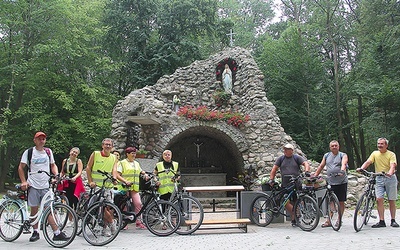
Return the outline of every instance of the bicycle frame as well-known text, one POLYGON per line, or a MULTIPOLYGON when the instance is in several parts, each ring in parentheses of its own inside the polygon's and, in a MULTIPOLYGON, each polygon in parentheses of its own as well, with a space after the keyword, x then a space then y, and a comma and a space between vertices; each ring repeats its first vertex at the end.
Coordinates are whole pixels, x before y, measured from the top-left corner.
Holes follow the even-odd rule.
POLYGON ((290 183, 290 185, 280 190, 279 190, 272 188, 272 191, 271 196, 274 206, 274 208, 279 208, 275 211, 273 211, 275 214, 278 213, 282 215, 285 215, 284 209, 287 202, 290 202, 290 198, 296 193, 295 181, 297 181, 296 177, 294 180, 293 178, 293 183, 290 183), (287 194, 287 195, 284 199, 285 194, 287 194), (283 200, 281 199, 284 198, 283 200))

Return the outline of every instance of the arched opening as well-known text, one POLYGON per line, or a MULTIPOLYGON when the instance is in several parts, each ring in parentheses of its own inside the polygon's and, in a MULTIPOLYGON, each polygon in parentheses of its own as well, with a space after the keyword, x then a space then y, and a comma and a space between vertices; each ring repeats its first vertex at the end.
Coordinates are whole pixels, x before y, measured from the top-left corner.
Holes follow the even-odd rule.
MULTIPOLYGON (((233 177, 237 177, 237 174, 243 170, 243 159, 241 153, 233 140, 223 132, 212 127, 200 126, 196 126, 188 129, 177 135, 171 139, 166 148, 170 149, 173 153, 173 160, 179 162, 181 172, 183 176, 188 175, 197 175, 202 176, 206 175, 211 176, 215 176, 223 174, 224 178, 224 184, 230 184, 233 177)), ((191 186, 191 183, 183 183, 187 186, 191 186)), ((220 185, 223 183, 214 183, 214 185, 220 185)))

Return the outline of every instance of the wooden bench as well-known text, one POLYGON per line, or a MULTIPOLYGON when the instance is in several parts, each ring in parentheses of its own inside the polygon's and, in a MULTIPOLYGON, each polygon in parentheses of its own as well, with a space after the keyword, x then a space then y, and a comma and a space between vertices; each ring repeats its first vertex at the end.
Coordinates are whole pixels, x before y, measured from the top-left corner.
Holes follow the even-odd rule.
MULTIPOLYGON (((238 228, 247 233, 247 225, 252 222, 247 218, 240 218, 240 192, 246 189, 242 186, 238 185, 236 186, 209 186, 187 187, 182 188, 190 194, 198 192, 224 192, 231 191, 236 192, 236 208, 234 212, 236 212, 236 218, 222 219, 211 219, 207 220, 207 219, 203 220, 202 225, 199 229, 205 230, 212 229, 223 229, 238 228), (226 226, 212 227, 208 227, 211 225, 230 225, 228 224, 235 225, 230 227, 226 226)), ((216 211, 215 207, 216 203, 214 198, 212 203, 213 207, 212 213, 216 213, 233 212, 231 211, 216 211)), ((185 221, 186 224, 191 225, 196 224, 196 221, 185 221)))
MULTIPOLYGON (((223 229, 234 228, 238 228, 242 230, 247 233, 247 225, 251 223, 250 219, 246 218, 238 218, 236 219, 221 219, 215 220, 217 219, 209 220, 203 220, 202 225, 213 225, 232 224, 237 224, 237 226, 231 227, 205 227, 201 229, 223 229)), ((194 221, 189 220, 185 221, 185 224, 189 225, 193 225, 197 224, 197 221, 194 221)))

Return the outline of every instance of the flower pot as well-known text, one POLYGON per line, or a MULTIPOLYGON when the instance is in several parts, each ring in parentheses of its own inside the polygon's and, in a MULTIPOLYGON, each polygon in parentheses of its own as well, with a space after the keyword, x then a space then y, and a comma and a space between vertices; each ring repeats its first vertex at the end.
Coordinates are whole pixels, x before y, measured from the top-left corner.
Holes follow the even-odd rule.
POLYGON ((136 154, 136 158, 145 158, 146 154, 136 154))

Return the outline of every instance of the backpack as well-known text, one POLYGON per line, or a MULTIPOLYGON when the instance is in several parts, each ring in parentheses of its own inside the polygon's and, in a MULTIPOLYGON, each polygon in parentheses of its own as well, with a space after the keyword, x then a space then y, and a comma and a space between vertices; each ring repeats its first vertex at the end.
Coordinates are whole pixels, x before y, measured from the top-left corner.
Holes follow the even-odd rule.
MULTIPOLYGON (((297 163, 299 170, 299 172, 301 172, 301 168, 300 165, 302 165, 300 156, 296 154, 292 154, 294 155, 292 156, 296 163, 297 163)), ((279 164, 280 166, 285 158, 285 155, 282 155, 282 156, 278 158, 279 164)))
MULTIPOLYGON (((31 162, 33 151, 33 147, 32 147, 28 149, 28 159, 27 164, 28 172, 30 172, 30 168, 31 162)), ((51 174, 51 167, 50 169, 51 163, 51 156, 50 156, 51 154, 50 149, 45 147, 44 149, 46 152, 49 158, 49 171, 51 174)))
MULTIPOLYGON (((325 161, 329 155, 333 153, 331 152, 326 153, 324 156, 325 161)), ((342 160, 344 153, 339 151, 340 160, 342 161, 342 160)), ((348 172, 349 166, 347 162, 346 167, 346 172, 348 172)))

